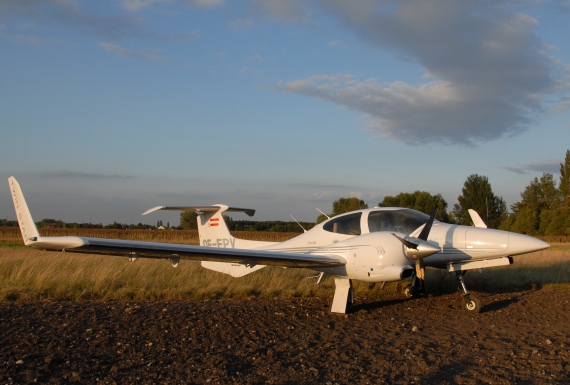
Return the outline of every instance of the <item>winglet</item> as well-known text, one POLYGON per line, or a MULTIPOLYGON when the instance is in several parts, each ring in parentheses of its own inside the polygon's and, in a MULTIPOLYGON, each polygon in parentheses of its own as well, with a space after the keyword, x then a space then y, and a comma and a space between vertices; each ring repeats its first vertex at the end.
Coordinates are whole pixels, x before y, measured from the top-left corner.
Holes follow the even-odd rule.
POLYGON ((476 211, 472 209, 468 209, 468 211, 473 222, 475 227, 483 228, 487 228, 487 226, 476 211))
POLYGON ((167 208, 164 206, 157 206, 155 207, 150 209, 144 212, 142 215, 146 215, 159 210, 167 208))
POLYGON ((23 239, 26 246, 29 246, 39 239, 40 235, 33 220, 24 197, 20 185, 12 175, 8 180, 17 218, 23 239))

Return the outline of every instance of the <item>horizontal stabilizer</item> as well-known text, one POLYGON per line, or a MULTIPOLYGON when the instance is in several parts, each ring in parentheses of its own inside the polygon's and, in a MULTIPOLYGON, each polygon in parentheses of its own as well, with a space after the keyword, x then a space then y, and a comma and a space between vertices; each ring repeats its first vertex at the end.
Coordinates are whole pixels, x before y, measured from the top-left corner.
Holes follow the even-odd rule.
POLYGON ((235 278, 243 277, 244 276, 266 267, 265 265, 248 265, 236 263, 215 262, 211 261, 202 261, 201 263, 202 267, 222 273, 227 274, 235 278))
MULTIPOLYGON (((160 210, 186 211, 209 212, 215 212, 226 207, 223 205, 212 205, 208 206, 158 206, 148 210, 141 215, 146 215, 153 212, 160 210)), ((256 211, 252 209, 229 207, 224 212, 244 212, 249 216, 253 216, 256 211)))

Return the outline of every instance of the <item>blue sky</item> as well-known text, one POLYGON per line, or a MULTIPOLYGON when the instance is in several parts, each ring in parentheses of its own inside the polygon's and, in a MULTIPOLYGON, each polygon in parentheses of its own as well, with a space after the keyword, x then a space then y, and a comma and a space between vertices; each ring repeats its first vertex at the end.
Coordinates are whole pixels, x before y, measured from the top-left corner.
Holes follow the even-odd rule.
MULTIPOLYGON (((0 176, 6 181, 12 174, 19 180, 35 219, 52 218, 70 221, 155 223, 159 219, 178 224, 178 213, 155 213, 143 218, 139 214, 156 205, 198 205, 219 203, 257 209, 256 220, 316 220, 317 208, 329 212, 333 201, 341 197, 358 196, 373 207, 387 195, 420 190, 442 194, 452 208, 467 176, 475 173, 487 176, 496 195, 503 196, 509 205, 516 202, 531 179, 551 171, 556 177, 570 140, 570 1, 370 1, 311 0, 307 1, 140 0, 102 1, 44 0, 0 0, 0 176)), ((7 183, 0 204, 0 216, 13 220, 15 216, 7 183)))

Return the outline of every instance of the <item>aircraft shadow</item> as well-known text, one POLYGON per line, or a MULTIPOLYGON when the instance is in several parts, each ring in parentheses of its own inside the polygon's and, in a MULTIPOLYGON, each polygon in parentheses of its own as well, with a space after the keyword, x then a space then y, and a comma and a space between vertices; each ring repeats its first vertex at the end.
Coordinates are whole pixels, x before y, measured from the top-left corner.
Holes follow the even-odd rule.
POLYGON ((409 301, 409 298, 402 298, 400 299, 390 299, 386 300, 378 299, 377 301, 358 304, 351 306, 347 313, 356 313, 360 311, 367 311, 374 310, 379 308, 388 307, 399 304, 409 301))

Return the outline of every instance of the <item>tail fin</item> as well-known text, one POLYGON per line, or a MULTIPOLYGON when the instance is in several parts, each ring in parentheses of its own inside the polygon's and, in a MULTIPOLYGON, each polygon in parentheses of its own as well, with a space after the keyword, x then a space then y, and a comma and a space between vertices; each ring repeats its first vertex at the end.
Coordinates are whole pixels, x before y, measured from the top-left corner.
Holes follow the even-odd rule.
POLYGON ((235 242, 236 240, 230 233, 222 216, 223 212, 244 212, 249 216, 253 216, 256 210, 231 207, 220 204, 209 206, 158 206, 147 211, 142 215, 146 215, 155 211, 162 210, 189 211, 195 211, 197 214, 197 222, 199 234, 200 245, 204 246, 215 247, 236 248, 235 242))
MULTIPOLYGON (((252 241, 234 238, 230 233, 222 215, 225 212, 244 212, 251 217, 254 214, 255 210, 231 207, 220 204, 209 206, 181 206, 173 207, 159 206, 147 211, 143 215, 159 210, 195 211, 197 214, 197 222, 199 234, 200 245, 210 247, 233 248, 258 248, 275 244, 272 242, 266 242, 252 241)), ((241 277, 265 267, 265 265, 247 265, 236 263, 232 263, 209 261, 202 261, 201 265, 206 268, 236 277, 241 277)))
POLYGON ((207 211, 199 211, 197 217, 197 221, 200 243, 203 246, 218 247, 231 248, 235 248, 235 238, 231 235, 227 226, 222 216, 223 212, 227 211, 229 206, 219 204, 211 206, 217 210, 207 211))
POLYGON ((16 215, 24 242, 27 247, 38 239, 40 235, 33 220, 24 197, 20 185, 12 175, 8 180, 15 209, 16 215))

